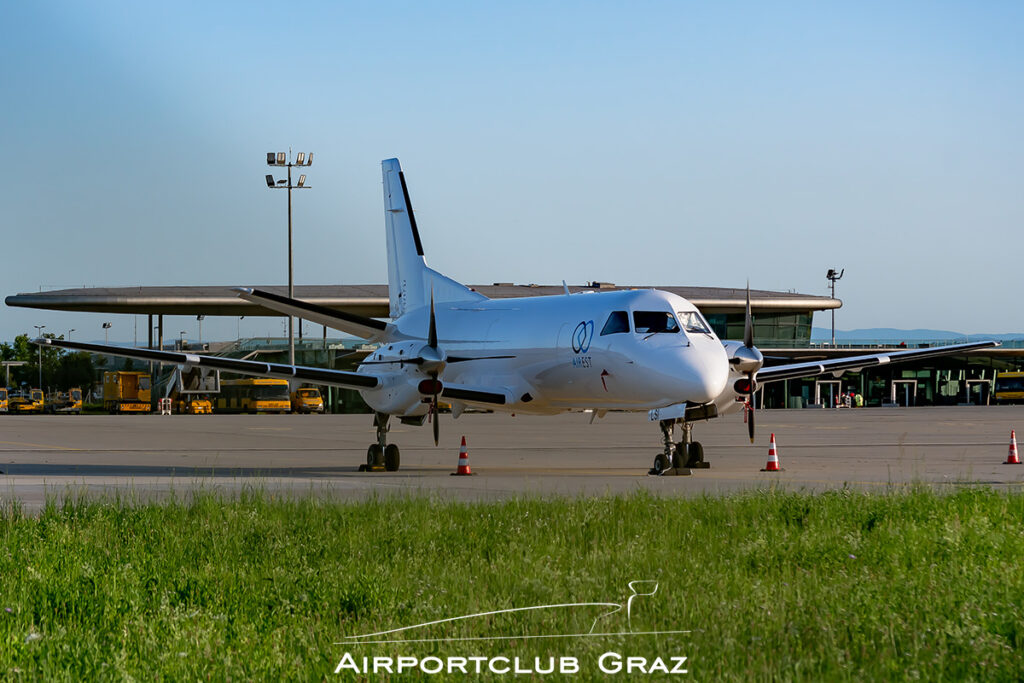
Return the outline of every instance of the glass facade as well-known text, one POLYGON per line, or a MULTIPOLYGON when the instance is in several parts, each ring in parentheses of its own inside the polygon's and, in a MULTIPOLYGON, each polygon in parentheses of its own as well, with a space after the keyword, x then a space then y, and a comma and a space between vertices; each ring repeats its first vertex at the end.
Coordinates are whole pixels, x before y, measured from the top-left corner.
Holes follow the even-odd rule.
MULTIPOLYGON (((790 312, 768 313, 760 312, 753 316, 754 345, 764 348, 805 348, 810 346, 812 319, 812 312, 798 313, 790 312)), ((705 316, 715 332, 722 340, 743 340, 746 314, 742 313, 714 314, 705 316)))

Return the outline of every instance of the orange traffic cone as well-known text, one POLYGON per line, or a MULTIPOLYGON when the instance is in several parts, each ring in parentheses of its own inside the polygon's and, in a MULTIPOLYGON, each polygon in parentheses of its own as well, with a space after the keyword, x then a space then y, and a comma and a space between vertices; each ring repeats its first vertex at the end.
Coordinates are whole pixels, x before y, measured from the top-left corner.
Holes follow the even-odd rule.
POLYGON ((450 475, 455 476, 464 476, 473 474, 470 467, 469 463, 467 447, 465 436, 462 437, 462 438, 457 469, 458 470, 450 475))
POLYGON ((762 472, 768 472, 783 471, 779 464, 774 433, 771 434, 768 456, 768 460, 765 468, 761 469, 762 472))
POLYGON ((1008 455, 1007 459, 1004 464, 1021 464, 1021 460, 1019 459, 1015 435, 1015 431, 1011 429, 1011 438, 1008 455))

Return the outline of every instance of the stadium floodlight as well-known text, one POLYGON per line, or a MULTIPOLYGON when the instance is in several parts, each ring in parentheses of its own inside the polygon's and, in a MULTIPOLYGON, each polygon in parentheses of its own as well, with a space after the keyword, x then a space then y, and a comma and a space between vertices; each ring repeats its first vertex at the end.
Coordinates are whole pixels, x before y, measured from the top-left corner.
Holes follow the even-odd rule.
MULTIPOLYGON (((272 189, 288 189, 288 298, 294 298, 293 256, 292 235, 292 208, 291 189, 309 189, 305 173, 299 176, 297 184, 292 183, 292 168, 296 166, 303 167, 311 165, 313 154, 301 152, 296 154, 294 162, 290 160, 291 150, 289 152, 267 153, 268 165, 287 167, 288 176, 284 179, 276 180, 273 175, 266 175, 267 186, 272 189)), ((294 330, 294 316, 288 315, 289 361, 291 365, 295 365, 294 330)), ((299 324, 299 339, 303 338, 301 320, 299 324)), ((200 324, 200 344, 201 342, 201 322, 200 324)))
MULTIPOLYGON (((835 299, 835 283, 842 278, 845 271, 845 269, 841 269, 838 273, 835 269, 830 268, 827 273, 826 277, 830 282, 831 294, 831 298, 835 299)), ((831 308, 832 326, 832 346, 835 347, 835 308, 831 308)))

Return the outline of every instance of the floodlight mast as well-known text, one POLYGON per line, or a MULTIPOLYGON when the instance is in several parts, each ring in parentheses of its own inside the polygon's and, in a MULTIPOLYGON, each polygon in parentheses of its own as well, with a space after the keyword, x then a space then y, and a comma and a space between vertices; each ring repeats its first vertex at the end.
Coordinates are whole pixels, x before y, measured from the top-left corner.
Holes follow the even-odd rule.
MULTIPOLYGON (((266 157, 268 166, 287 167, 287 179, 276 181, 272 175, 266 175, 266 182, 269 189, 288 189, 288 245, 287 249, 288 271, 288 297, 294 299, 293 260, 292 200, 291 193, 292 189, 310 189, 311 186, 305 184, 306 175, 300 175, 299 182, 293 186, 292 179, 292 167, 307 167, 311 165, 313 160, 313 153, 298 153, 294 161, 290 160, 291 151, 287 152, 267 152, 266 157)), ((294 323, 295 318, 289 314, 288 319, 289 353, 289 363, 295 366, 294 323)))
MULTIPOLYGON (((827 273, 826 277, 830 282, 831 298, 835 300, 835 283, 840 280, 845 272, 845 269, 842 269, 837 273, 835 269, 830 268, 827 273)), ((836 344, 835 327, 835 310, 834 306, 831 310, 832 328, 831 343, 834 348, 836 344)))
MULTIPOLYGON (((43 390, 42 371, 42 362, 41 351, 42 347, 40 344, 38 353, 39 375, 39 388, 41 392, 43 390)), ((37 330, 37 338, 42 338, 42 329, 46 329, 46 325, 33 325, 37 330)))

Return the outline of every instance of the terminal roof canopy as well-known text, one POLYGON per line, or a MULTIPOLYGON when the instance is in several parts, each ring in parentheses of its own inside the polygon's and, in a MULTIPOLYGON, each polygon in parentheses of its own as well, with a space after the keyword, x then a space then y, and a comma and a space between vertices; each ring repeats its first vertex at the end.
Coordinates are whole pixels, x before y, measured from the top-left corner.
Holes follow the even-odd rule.
MULTIPOLYGON (((6 297, 7 306, 52 310, 124 314, 239 316, 278 316, 282 314, 239 298, 230 286, 170 286, 158 287, 84 288, 19 294, 6 297)), ((368 317, 387 318, 389 313, 388 285, 305 285, 295 287, 295 297, 319 305, 368 317)), ((689 300, 706 314, 738 312, 744 310, 746 289, 738 288, 659 286, 655 288, 677 294, 689 300)), ((803 312, 840 308, 841 301, 830 297, 760 290, 750 290, 752 311, 803 312)), ((530 285, 494 284, 471 287, 491 299, 564 294, 562 285, 530 285)), ((617 286, 595 283, 590 286, 569 286, 571 292, 624 289, 649 289, 649 286, 617 286)), ((258 286, 259 289, 285 295, 288 289, 283 286, 258 286)))

